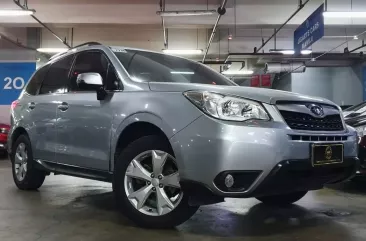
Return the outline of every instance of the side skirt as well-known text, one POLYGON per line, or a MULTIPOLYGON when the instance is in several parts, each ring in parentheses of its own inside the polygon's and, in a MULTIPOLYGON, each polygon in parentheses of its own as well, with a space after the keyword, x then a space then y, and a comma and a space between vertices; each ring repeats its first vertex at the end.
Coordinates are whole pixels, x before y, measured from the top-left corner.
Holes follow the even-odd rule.
POLYGON ((112 181, 113 174, 109 172, 105 171, 74 166, 57 163, 43 160, 36 160, 35 162, 37 166, 37 168, 41 169, 45 171, 54 173, 55 175, 59 175, 59 174, 71 176, 84 178, 93 180, 109 182, 113 182, 112 181))

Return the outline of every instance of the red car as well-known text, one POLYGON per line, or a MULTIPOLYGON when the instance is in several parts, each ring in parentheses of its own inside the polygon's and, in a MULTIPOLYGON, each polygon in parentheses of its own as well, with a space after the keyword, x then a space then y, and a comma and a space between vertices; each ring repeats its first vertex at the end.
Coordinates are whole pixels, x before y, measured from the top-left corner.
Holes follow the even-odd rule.
POLYGON ((2 155, 6 153, 6 146, 7 141, 8 133, 10 129, 10 126, 5 124, 0 124, 0 155, 2 155))

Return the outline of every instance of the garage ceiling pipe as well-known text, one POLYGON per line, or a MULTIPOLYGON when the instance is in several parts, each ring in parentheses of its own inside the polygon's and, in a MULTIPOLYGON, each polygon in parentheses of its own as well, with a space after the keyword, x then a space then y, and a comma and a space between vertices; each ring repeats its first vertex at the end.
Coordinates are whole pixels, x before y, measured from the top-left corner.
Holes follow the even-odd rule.
MULTIPOLYGON (((164 44, 164 48, 166 49, 168 48, 167 37, 167 31, 165 25, 165 21, 163 16, 161 16, 163 31, 164 44)), ((160 0, 160 8, 161 12, 164 12, 165 10, 165 0, 160 0)))
POLYGON ((227 0, 223 0, 220 6, 217 11, 218 13, 219 14, 217 18, 214 26, 209 40, 208 43, 205 53, 203 57, 202 63, 205 63, 205 59, 208 52, 211 44, 216 33, 217 26, 221 18, 221 16, 225 14, 226 12, 225 5, 226 7, 227 0))
POLYGON ((352 53, 356 51, 365 47, 366 47, 365 41, 363 39, 362 41, 362 45, 348 52, 351 53, 352 53))
POLYGON ((13 40, 5 35, 1 33, 0 34, 0 39, 2 39, 13 44, 17 46, 25 49, 32 50, 36 51, 36 49, 31 47, 26 46, 17 41, 13 40))
POLYGON ((255 49, 255 53, 259 52, 272 38, 277 35, 278 32, 300 11, 302 10, 302 8, 311 0, 306 0, 303 4, 302 0, 299 0, 299 4, 297 9, 278 29, 277 28, 273 35, 271 36, 264 42, 262 44, 259 48, 255 49))
MULTIPOLYGON (((51 32, 53 36, 57 38, 57 39, 69 48, 70 48, 70 46, 66 41, 66 39, 64 39, 64 40, 60 37, 52 30, 46 25, 42 22, 36 17, 33 15, 29 15, 36 21, 50 32, 51 32)), ((24 6, 20 4, 19 0, 13 0, 16 5, 20 7, 20 8, 24 10, 28 10, 27 1, 27 0, 24 1, 24 6)))

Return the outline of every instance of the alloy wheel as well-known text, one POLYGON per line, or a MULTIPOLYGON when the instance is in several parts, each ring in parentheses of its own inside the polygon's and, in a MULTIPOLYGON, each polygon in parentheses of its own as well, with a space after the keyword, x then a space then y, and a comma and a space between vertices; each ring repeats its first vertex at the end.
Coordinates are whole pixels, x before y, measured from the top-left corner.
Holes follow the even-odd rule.
POLYGON ((138 211, 151 216, 159 216, 167 214, 176 208, 182 199, 183 195, 179 182, 179 174, 175 159, 174 157, 164 151, 154 150, 150 150, 140 154, 133 159, 127 168, 124 179, 124 186, 127 197, 130 202, 138 211))
POLYGON ((15 171, 16 177, 18 181, 23 181, 26 175, 27 171, 27 165, 28 157, 26 145, 23 143, 19 143, 15 153, 14 163, 15 167, 15 171))

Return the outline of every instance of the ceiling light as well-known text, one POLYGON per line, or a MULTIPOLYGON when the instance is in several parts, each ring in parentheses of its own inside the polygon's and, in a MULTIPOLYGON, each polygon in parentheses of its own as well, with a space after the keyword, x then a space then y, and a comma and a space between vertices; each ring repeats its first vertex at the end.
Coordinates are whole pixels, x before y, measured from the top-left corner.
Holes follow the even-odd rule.
MULTIPOLYGON (((295 54, 295 51, 291 49, 270 49, 269 52, 272 53, 281 53, 285 55, 291 55, 295 54)), ((307 50, 301 50, 301 54, 306 55, 311 54, 312 52, 312 50, 311 50, 305 49, 307 50)))
POLYGON ((293 50, 287 49, 289 50, 283 49, 270 49, 269 52, 272 53, 281 53, 287 55, 292 55, 296 52, 293 50))
POLYGON ((296 52, 293 50, 283 50, 281 51, 279 52, 285 55, 292 55, 296 52))
POLYGON ((323 16, 327 18, 366 18, 366 12, 323 12, 323 16))
POLYGON ((228 40, 232 40, 232 38, 233 38, 231 34, 228 36, 228 40))
POLYGON ((185 71, 172 71, 169 73, 174 74, 190 75, 193 75, 194 73, 195 72, 185 71))
POLYGON ((312 50, 301 50, 301 54, 303 55, 307 55, 312 53, 312 50))
POLYGON ((250 75, 254 73, 254 71, 252 70, 246 70, 232 71, 229 70, 222 72, 222 74, 227 75, 250 75))
POLYGON ((203 53, 204 52, 200 49, 185 49, 187 50, 183 49, 162 49, 163 53, 168 54, 186 55, 199 55, 203 53))
POLYGON ((6 10, 0 10, 0 16, 23 16, 30 15, 34 14, 34 10, 13 10, 10 9, 6 10))
POLYGON ((68 48, 38 48, 37 50, 38 52, 49 53, 57 53, 64 52, 68 50, 68 48))
POLYGON ((353 38, 354 40, 358 40, 358 36, 356 34, 353 38))
POLYGON ((212 15, 216 13, 218 11, 214 10, 184 10, 182 11, 157 11, 156 14, 161 16, 162 17, 168 17, 185 16, 197 16, 208 15, 212 15))

